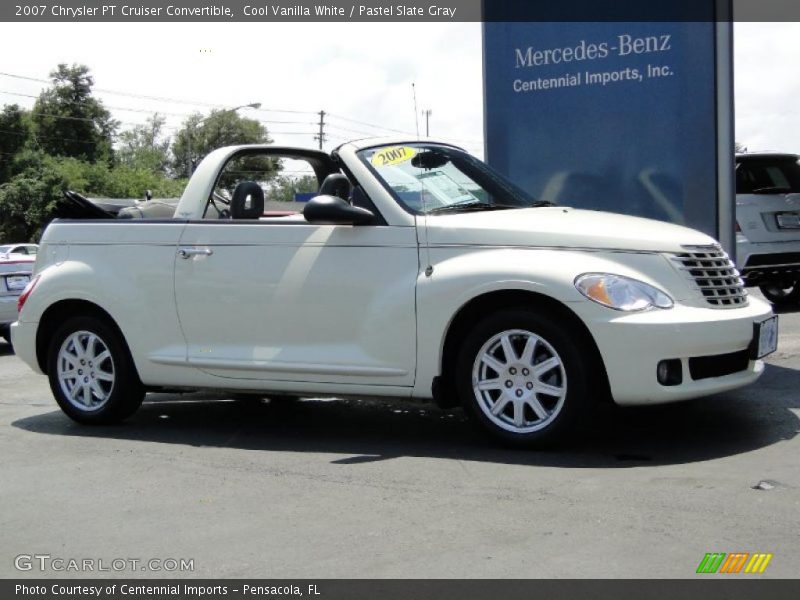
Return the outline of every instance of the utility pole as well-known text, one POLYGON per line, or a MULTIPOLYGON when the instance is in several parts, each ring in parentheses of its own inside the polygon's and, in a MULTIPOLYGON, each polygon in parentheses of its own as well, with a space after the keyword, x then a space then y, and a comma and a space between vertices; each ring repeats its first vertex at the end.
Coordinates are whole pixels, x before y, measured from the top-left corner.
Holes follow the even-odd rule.
POLYGON ((320 120, 319 121, 319 133, 313 137, 319 141, 319 149, 322 150, 323 148, 323 143, 325 140, 324 125, 325 127, 324 118, 326 113, 322 109, 319 113, 320 120))
POLYGON ((425 116, 426 136, 426 137, 430 137, 429 122, 430 117, 432 113, 432 109, 427 109, 422 111, 423 115, 425 116))

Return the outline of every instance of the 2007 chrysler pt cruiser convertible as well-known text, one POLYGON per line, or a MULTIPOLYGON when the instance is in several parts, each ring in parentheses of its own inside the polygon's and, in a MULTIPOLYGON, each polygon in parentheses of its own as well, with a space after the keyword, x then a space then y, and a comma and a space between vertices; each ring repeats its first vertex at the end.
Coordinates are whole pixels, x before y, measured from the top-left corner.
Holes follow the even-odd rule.
POLYGON ((64 197, 78 219, 54 221, 44 233, 32 281, 19 299, 21 312, 12 332, 16 352, 36 371, 47 374, 58 405, 74 420, 89 424, 119 421, 136 411, 148 389, 215 389, 250 394, 431 397, 444 407, 461 403, 490 433, 512 444, 535 445, 562 438, 600 397, 624 405, 671 402, 728 390, 754 382, 765 367, 760 359, 777 348, 777 321, 767 303, 748 297, 732 263, 714 240, 697 231, 656 221, 552 205, 531 198, 480 161, 453 146, 425 141, 369 140, 346 143, 331 153, 272 146, 225 147, 212 152, 197 168, 176 208, 146 203, 134 212, 113 218, 96 207, 81 213, 85 200, 71 191, 64 197), (301 161, 317 176, 318 194, 305 205, 302 214, 264 213, 264 198, 275 193, 274 174, 301 161))

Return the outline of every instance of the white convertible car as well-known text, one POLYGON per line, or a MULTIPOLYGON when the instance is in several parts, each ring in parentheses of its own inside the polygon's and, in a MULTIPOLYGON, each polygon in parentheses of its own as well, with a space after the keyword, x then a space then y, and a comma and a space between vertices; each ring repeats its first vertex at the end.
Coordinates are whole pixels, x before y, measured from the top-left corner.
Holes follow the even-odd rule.
MULTIPOLYGON (((533 445, 560 439, 588 414, 592 402, 608 398, 622 405, 664 403, 730 390, 754 382, 765 368, 761 359, 777 347, 777 320, 767 303, 748 297, 735 267, 714 240, 697 231, 656 221, 552 205, 531 198, 480 161, 453 146, 425 141, 367 140, 343 144, 332 153, 268 146, 222 147, 205 158, 190 181, 174 213, 116 220, 88 211, 92 218, 54 221, 44 233, 33 279, 20 298, 20 316, 11 333, 19 356, 35 370, 48 375, 54 396, 66 415, 82 423, 106 423, 124 419, 136 411, 148 389, 211 389, 257 394, 434 398, 442 406, 461 404, 492 434, 512 444, 533 445), (304 162, 316 175, 321 189, 299 215, 264 216, 264 190, 279 161, 304 162)), ((81 197, 71 194, 73 210, 81 197)))

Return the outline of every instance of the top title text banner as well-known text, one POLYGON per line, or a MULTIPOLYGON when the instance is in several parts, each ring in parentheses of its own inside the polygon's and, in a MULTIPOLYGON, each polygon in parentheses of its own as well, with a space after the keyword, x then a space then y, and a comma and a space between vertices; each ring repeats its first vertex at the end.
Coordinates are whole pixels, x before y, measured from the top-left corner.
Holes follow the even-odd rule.
POLYGON ((111 0, 55 1, 13 0, 0 3, 0 22, 143 22, 174 21, 223 22, 227 21, 256 22, 508 22, 516 21, 553 22, 720 21, 800 21, 800 4, 794 0, 715 0, 711 2, 697 2, 693 0, 597 0, 578 12, 569 9, 569 5, 549 0, 404 0, 399 2, 371 0, 334 0, 327 2, 308 0, 172 0, 140 0, 128 3, 111 0))

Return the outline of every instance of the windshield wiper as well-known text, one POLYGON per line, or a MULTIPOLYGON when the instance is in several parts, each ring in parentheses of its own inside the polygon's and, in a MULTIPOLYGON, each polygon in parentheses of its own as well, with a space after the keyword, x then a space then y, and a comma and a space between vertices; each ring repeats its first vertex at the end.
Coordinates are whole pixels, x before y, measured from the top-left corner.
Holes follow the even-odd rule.
POLYGON ((448 212, 500 210, 505 209, 522 208, 518 206, 499 204, 489 203, 479 201, 475 202, 469 202, 452 204, 431 209, 425 214, 435 214, 448 212))

